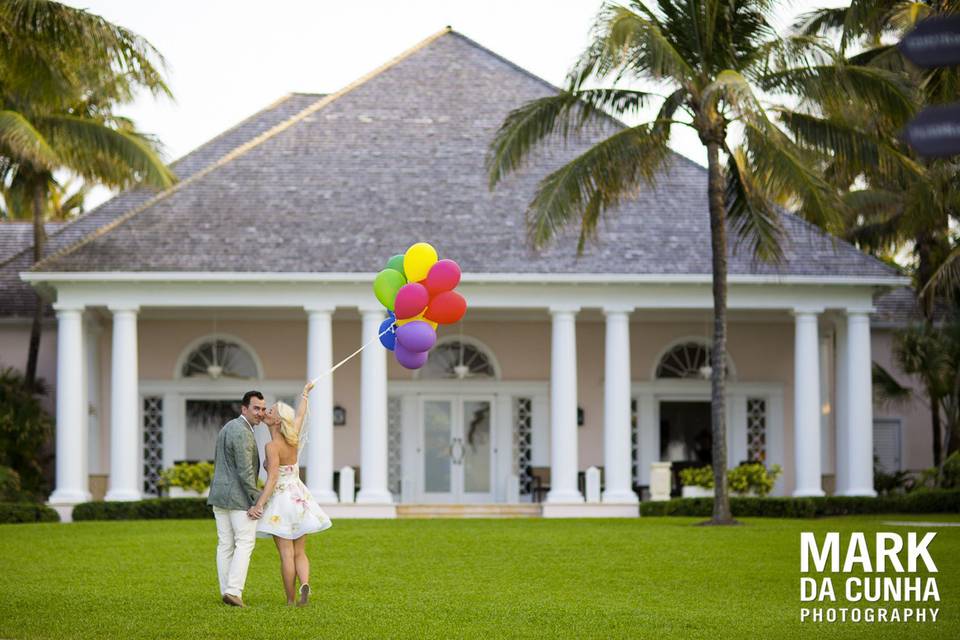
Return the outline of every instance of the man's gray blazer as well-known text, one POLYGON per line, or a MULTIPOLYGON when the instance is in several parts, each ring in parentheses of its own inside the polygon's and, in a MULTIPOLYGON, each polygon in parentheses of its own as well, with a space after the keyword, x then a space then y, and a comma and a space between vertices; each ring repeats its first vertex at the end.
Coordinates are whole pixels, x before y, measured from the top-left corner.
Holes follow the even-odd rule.
POLYGON ((232 510, 247 510, 255 503, 259 496, 256 481, 260 464, 258 448, 251 428, 243 417, 238 417, 224 425, 218 435, 215 453, 215 468, 207 502, 211 506, 232 510))

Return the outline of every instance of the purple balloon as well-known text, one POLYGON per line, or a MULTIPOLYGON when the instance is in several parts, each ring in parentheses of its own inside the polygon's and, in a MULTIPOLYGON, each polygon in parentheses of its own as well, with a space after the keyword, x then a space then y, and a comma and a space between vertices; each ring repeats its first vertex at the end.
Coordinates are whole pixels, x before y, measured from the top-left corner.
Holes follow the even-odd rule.
POLYGON ((407 323, 397 328, 396 339, 407 350, 411 352, 424 352, 433 347, 436 342, 436 333, 432 326, 427 322, 418 320, 407 323))
POLYGON ((428 356, 428 351, 418 352, 413 352, 408 350, 399 342, 397 342, 394 351, 397 362, 402 366, 408 369, 418 369, 426 363, 428 356))

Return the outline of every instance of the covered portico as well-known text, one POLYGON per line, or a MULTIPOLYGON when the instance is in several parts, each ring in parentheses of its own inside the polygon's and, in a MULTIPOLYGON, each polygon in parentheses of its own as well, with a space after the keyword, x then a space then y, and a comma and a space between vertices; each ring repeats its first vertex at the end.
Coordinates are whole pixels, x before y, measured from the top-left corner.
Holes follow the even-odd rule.
MULTIPOLYGON (((645 313, 706 312, 713 308, 709 276, 656 277, 609 274, 476 274, 467 274, 461 287, 472 312, 492 318, 520 313, 549 317, 549 379, 541 382, 504 380, 471 389, 494 399, 491 409, 503 418, 494 422, 501 448, 509 443, 510 406, 495 398, 512 390, 534 399, 536 418, 546 426, 551 485, 543 506, 543 516, 637 516, 634 482, 648 480, 650 464, 660 459, 657 398, 671 390, 631 364, 631 341, 645 340, 635 327, 645 313), (586 503, 577 481, 580 464, 577 427, 578 399, 578 317, 603 317, 602 434, 604 489, 600 503, 586 503), (634 411, 638 426, 630 430, 634 411)), ((361 345, 375 338, 385 314, 369 290, 373 274, 219 273, 30 273, 21 276, 55 299, 58 322, 57 449, 56 488, 49 502, 64 509, 88 499, 88 385, 95 382, 88 345, 98 324, 90 321, 95 311, 112 325, 109 402, 109 479, 106 500, 134 500, 142 497, 142 398, 146 382, 140 376, 138 318, 144 314, 193 309, 283 310, 306 321, 305 358, 304 379, 318 376, 333 366, 333 316, 339 309, 359 317, 361 345)), ((869 311, 876 287, 895 283, 861 278, 730 276, 729 305, 732 314, 790 314, 794 335, 792 401, 769 409, 792 413, 792 430, 783 416, 772 415, 768 462, 783 462, 792 480, 779 486, 795 496, 822 496, 821 431, 821 332, 830 331, 835 335, 836 494, 872 495, 872 415, 869 311), (788 448, 793 450, 792 461, 774 459, 788 448), (791 431, 790 447, 781 440, 791 431)), ((443 388, 415 380, 388 381, 387 352, 375 343, 360 354, 360 488, 354 503, 335 507, 356 516, 393 517, 397 499, 388 486, 388 387, 401 398, 443 388)), ((303 462, 312 493, 325 505, 339 502, 334 487, 333 385, 328 376, 311 393, 310 438, 303 462)), ((494 459, 493 501, 517 502, 517 486, 506 456, 494 459)), ((746 443, 736 408, 728 408, 729 465, 743 459, 746 443)), ((303 383, 294 378, 285 382, 263 380, 264 389, 278 397, 303 383)), ((751 386, 771 381, 739 381, 728 389, 728 398, 751 386)), ((414 415, 418 408, 401 403, 401 415, 414 415)))

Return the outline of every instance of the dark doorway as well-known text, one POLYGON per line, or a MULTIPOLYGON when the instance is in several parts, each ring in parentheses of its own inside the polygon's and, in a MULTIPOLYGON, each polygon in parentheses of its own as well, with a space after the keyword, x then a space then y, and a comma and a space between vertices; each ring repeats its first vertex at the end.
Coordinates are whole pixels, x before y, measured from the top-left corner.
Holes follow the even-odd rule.
POLYGON ((217 437, 224 424, 240 415, 240 400, 197 400, 187 399, 186 404, 186 438, 185 447, 186 459, 195 461, 206 460, 213 460, 217 437))
POLYGON ((665 401, 660 403, 660 460, 672 462, 671 469, 673 480, 672 494, 679 495, 680 490, 679 473, 684 469, 692 467, 703 467, 712 463, 711 406, 709 402, 669 402, 665 401))

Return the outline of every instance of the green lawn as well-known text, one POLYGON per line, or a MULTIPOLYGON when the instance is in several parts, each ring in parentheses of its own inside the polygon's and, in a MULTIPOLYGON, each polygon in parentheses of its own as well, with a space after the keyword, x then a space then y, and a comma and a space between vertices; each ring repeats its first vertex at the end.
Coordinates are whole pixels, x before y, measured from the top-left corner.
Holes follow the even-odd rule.
POLYGON ((308 609, 286 609, 279 577, 277 556, 272 541, 258 540, 244 595, 248 608, 239 611, 220 604, 214 559, 215 530, 213 521, 150 521, 0 526, 0 638, 204 638, 457 637, 537 637, 764 638, 795 637, 960 638, 960 527, 942 527, 930 550, 939 570, 940 604, 940 621, 926 624, 799 624, 799 531, 906 531, 910 528, 882 524, 882 520, 960 520, 960 516, 913 516, 852 517, 815 520, 747 519, 745 526, 721 528, 695 526, 694 518, 645 518, 634 520, 337 520, 333 528, 309 540, 314 596, 308 609))

